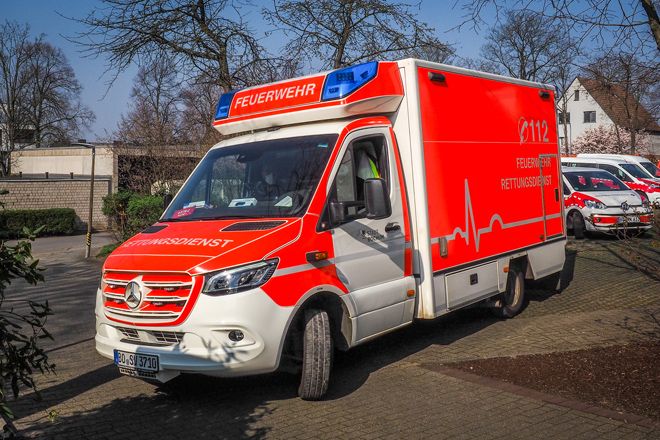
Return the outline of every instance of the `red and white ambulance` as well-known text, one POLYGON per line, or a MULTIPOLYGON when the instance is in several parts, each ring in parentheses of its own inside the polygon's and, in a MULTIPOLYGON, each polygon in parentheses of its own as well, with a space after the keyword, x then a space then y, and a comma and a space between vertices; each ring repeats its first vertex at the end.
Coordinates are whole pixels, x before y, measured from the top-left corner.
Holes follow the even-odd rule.
POLYGON ((124 374, 166 381, 182 373, 235 376, 289 369, 301 374, 299 394, 304 399, 320 399, 327 390, 333 349, 345 350, 419 319, 432 319, 486 299, 500 317, 514 317, 523 305, 524 279, 537 279, 558 273, 564 265, 565 227, 553 87, 409 58, 398 62, 374 62, 228 93, 221 96, 214 125, 224 135, 235 135, 212 148, 185 183, 157 223, 123 244, 106 260, 96 304, 96 350, 113 360, 124 374))
POLYGON ((638 193, 630 188, 611 173, 597 168, 589 167, 564 167, 562 171, 563 179, 563 186, 566 214, 566 224, 568 232, 572 232, 576 239, 585 239, 585 232, 628 233, 634 231, 642 234, 653 227, 653 212, 649 200, 644 198, 638 193))
POLYGON ((597 154, 581 155, 570 157, 561 157, 560 161, 564 167, 590 167, 604 169, 625 183, 629 188, 638 192, 643 199, 648 199, 650 203, 656 206, 660 206, 660 183, 650 176, 648 172, 638 163, 630 162, 623 158, 597 154))

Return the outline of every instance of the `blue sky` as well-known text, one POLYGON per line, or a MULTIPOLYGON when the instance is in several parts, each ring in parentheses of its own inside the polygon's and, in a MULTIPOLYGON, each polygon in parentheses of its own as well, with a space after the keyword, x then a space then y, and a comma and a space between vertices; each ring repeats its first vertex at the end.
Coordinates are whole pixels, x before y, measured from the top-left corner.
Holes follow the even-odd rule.
MULTIPOLYGON (((138 69, 131 69, 120 76, 108 90, 108 85, 111 75, 105 74, 106 60, 102 58, 84 58, 78 46, 67 41, 65 37, 84 30, 71 21, 59 15, 81 18, 92 10, 93 6, 102 2, 94 0, 0 0, 0 21, 14 20, 21 24, 29 23, 32 37, 42 33, 46 35, 45 41, 63 50, 83 87, 82 100, 95 112, 97 119, 91 132, 83 135, 87 141, 95 141, 107 138, 116 128, 121 114, 126 114, 133 78, 138 69)), ((480 34, 476 35, 469 27, 464 27, 461 32, 446 32, 461 22, 462 13, 458 6, 451 8, 455 1, 424 0, 418 18, 436 29, 438 38, 453 45, 460 56, 477 57, 486 29, 482 28, 480 34)), ((267 48, 274 52, 283 44, 283 40, 269 37, 267 48)), ((272 4, 267 0, 255 0, 255 4, 272 4)), ((255 22, 260 19, 260 15, 252 14, 255 22)))

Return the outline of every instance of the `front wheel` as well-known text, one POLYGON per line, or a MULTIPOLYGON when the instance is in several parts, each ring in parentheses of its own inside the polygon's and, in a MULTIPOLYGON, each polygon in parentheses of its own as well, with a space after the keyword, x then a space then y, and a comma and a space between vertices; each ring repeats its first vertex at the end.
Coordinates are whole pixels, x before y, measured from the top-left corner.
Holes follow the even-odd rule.
POLYGON ((506 291, 501 294, 500 305, 492 309, 494 315, 500 318, 513 318, 519 313, 522 308, 524 297, 524 277, 522 272, 517 269, 510 268, 508 275, 506 291))
POLYGON ((305 312, 305 324, 303 338, 303 351, 302 372, 300 385, 298 391, 299 396, 304 400, 319 400, 324 396, 328 388, 329 379, 332 361, 333 348, 331 334, 329 317, 325 311, 312 309, 305 312))
POLYGON ((573 230, 575 239, 581 240, 585 238, 585 222, 581 214, 574 212, 573 215, 573 230))

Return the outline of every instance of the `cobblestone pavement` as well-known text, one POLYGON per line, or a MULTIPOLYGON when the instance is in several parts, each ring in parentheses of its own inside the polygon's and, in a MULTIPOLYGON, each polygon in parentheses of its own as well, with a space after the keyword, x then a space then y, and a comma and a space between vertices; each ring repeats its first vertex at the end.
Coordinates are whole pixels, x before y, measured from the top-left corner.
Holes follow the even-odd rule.
MULTIPOLYGON (((55 312, 47 324, 56 341, 47 343, 50 358, 57 366, 57 375, 37 376, 43 399, 37 403, 29 392, 11 404, 19 418, 16 424, 25 438, 46 439, 315 439, 660 439, 660 429, 621 421, 447 375, 433 366, 461 360, 564 351, 660 338, 660 327, 651 314, 660 309, 660 285, 634 269, 614 238, 581 242, 569 241, 561 292, 528 289, 526 309, 517 318, 500 322, 478 308, 462 311, 434 321, 417 323, 337 356, 328 398, 320 402, 303 402, 296 397, 296 378, 282 373, 234 380, 185 375, 167 384, 153 384, 120 375, 114 365, 94 352, 94 298, 102 263, 98 260, 85 260, 70 250, 66 253, 50 250, 41 254, 47 283, 33 288, 14 283, 8 295, 28 295, 37 300, 48 299, 55 312), (55 411, 54 421, 49 420, 50 411, 55 411)), ((637 243, 648 244, 652 238, 637 238, 637 243)), ((660 263, 660 253, 652 256, 660 263)))

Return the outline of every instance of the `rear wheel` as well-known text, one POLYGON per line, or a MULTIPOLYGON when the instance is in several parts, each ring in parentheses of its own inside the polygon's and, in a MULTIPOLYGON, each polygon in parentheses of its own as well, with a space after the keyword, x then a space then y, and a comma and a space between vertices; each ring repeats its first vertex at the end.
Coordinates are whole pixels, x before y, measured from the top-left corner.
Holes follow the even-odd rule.
POLYGON ((574 212, 573 215, 573 230, 575 239, 585 239, 585 223, 583 218, 581 214, 574 212))
POLYGON ((305 312, 305 324, 303 338, 303 356, 301 382, 298 391, 299 396, 304 400, 319 400, 324 396, 327 390, 332 362, 333 347, 331 334, 329 317, 325 311, 312 309, 305 312))
POLYGON ((512 267, 509 271, 508 275, 506 291, 501 294, 500 301, 501 305, 492 309, 494 315, 501 318, 513 318, 519 313, 522 308, 524 297, 524 277, 522 271, 512 267))

